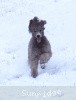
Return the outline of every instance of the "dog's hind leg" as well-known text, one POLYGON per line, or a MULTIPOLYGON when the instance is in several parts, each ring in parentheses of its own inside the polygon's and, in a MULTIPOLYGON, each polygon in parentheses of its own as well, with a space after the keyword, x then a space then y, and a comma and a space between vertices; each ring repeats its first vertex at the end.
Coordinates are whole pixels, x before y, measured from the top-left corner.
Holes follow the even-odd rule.
POLYGON ((42 69, 46 68, 45 67, 45 62, 46 64, 51 57, 53 55, 50 53, 43 53, 40 57, 40 64, 42 69))
POLYGON ((31 61, 31 67, 30 65, 31 69, 31 76, 34 78, 36 78, 38 74, 38 60, 33 60, 35 61, 31 61))

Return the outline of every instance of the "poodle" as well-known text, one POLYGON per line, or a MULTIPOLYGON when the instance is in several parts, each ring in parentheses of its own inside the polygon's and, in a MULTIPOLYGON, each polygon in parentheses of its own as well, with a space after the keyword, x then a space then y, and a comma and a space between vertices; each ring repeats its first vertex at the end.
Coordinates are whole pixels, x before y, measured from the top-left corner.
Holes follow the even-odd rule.
POLYGON ((40 20, 36 17, 34 17, 34 18, 30 20, 29 25, 28 29, 29 27, 29 32, 32 33, 32 38, 30 40, 28 47, 28 60, 30 65, 31 71, 31 76, 34 78, 36 78, 38 74, 38 64, 40 63, 42 69, 46 68, 45 67, 45 65, 49 60, 52 56, 51 46, 49 42, 44 34, 44 30, 45 30, 44 26, 46 23, 46 21, 44 20, 40 20))

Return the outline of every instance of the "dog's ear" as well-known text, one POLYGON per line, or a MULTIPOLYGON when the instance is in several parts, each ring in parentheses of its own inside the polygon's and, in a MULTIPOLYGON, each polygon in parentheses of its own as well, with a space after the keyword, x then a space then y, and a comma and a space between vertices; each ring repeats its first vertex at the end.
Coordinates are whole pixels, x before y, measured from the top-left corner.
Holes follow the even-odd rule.
POLYGON ((44 25, 47 23, 45 19, 43 22, 44 22, 44 25))
POLYGON ((41 20, 41 25, 45 25, 47 23, 46 20, 41 20))
POLYGON ((39 21, 37 17, 34 17, 34 18, 30 20, 29 24, 29 28, 33 25, 39 21))
POLYGON ((28 26, 29 29, 29 33, 31 31, 31 27, 33 22, 33 20, 30 20, 29 23, 29 28, 28 26))
POLYGON ((29 23, 29 28, 32 24, 33 20, 30 20, 29 23))

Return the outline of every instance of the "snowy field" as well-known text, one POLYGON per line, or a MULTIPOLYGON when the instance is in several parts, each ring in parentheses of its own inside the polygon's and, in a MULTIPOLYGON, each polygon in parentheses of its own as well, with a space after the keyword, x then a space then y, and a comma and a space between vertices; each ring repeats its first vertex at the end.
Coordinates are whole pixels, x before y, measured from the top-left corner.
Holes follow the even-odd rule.
POLYGON ((76 0, 0 0, 0 86, 46 86, 75 86, 76 84, 76 0), (28 44, 31 37, 31 34, 29 34, 28 29, 29 20, 33 18, 35 16, 39 17, 39 18, 47 21, 45 32, 46 37, 47 37, 51 44, 53 55, 49 62, 48 63, 46 69, 41 69, 39 65, 39 74, 37 78, 32 78, 30 74, 30 69, 27 60, 27 54, 28 44))

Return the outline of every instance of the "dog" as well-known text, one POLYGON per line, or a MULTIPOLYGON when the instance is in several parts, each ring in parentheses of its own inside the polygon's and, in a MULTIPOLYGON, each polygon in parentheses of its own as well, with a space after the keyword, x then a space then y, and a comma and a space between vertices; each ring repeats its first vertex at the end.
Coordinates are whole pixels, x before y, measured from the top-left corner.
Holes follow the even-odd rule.
POLYGON ((51 46, 49 42, 44 34, 45 27, 43 26, 47 23, 46 22, 45 20, 39 20, 38 17, 35 17, 29 21, 29 25, 28 29, 29 27, 29 32, 32 33, 32 38, 30 40, 28 47, 28 60, 30 65, 31 71, 31 76, 34 78, 36 78, 38 74, 38 64, 40 63, 42 69, 46 68, 45 67, 45 65, 49 60, 52 56, 51 46))

